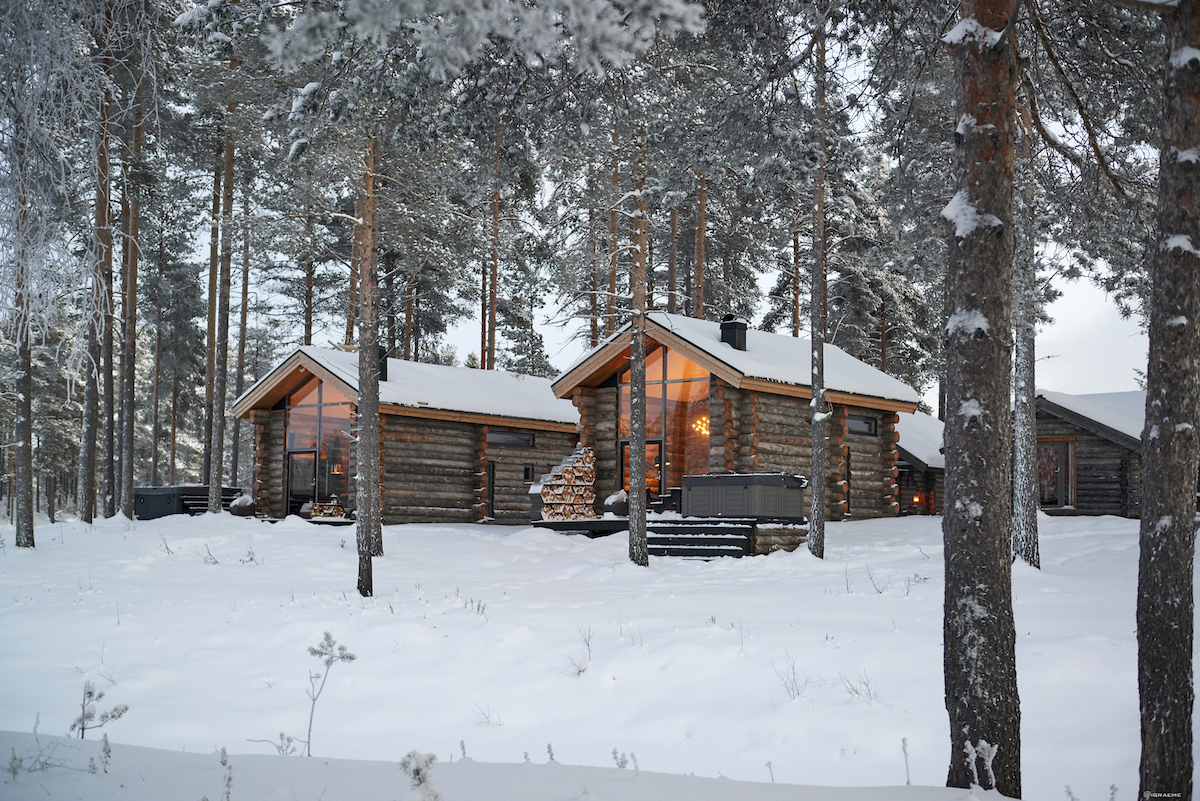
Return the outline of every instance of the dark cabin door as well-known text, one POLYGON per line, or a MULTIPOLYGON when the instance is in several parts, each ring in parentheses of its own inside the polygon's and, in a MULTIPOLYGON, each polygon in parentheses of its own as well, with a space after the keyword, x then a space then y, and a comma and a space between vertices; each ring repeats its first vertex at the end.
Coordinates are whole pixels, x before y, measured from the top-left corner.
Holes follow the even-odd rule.
POLYGON ((316 480, 316 451, 295 451, 288 453, 287 464, 287 485, 286 514, 298 514, 303 503, 310 503, 315 500, 316 480))

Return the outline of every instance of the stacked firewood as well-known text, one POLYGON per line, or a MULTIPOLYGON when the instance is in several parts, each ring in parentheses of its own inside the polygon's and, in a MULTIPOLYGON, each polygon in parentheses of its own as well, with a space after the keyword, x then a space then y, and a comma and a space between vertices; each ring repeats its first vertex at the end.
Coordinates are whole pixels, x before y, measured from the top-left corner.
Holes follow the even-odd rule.
POLYGON ((540 479, 540 495, 542 502, 542 519, 549 521, 567 521, 592 519, 596 517, 594 510, 595 496, 594 484, 595 476, 595 453, 590 447, 577 447, 574 452, 540 479))

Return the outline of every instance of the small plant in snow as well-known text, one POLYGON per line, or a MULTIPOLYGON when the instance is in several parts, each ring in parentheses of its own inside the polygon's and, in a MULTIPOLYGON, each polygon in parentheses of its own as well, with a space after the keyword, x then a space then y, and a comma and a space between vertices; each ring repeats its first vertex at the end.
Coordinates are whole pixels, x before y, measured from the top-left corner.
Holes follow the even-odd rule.
POLYGON ((4 771, 9 773, 15 781, 20 772, 31 773, 45 771, 54 768, 64 767, 65 763, 61 758, 57 758, 55 754, 60 744, 57 740, 47 744, 41 744, 38 728, 40 724, 40 712, 35 718, 32 732, 35 740, 35 751, 29 752, 22 756, 17 755, 14 748, 11 753, 10 760, 4 771))
POLYGON ((909 767, 909 759, 907 737, 902 737, 902 750, 904 758, 906 771, 906 785, 911 785, 911 777, 909 767))
POLYGON ((800 676, 797 671, 796 664, 796 658, 790 656, 789 652, 785 648, 785 662, 783 666, 776 666, 772 663, 774 670, 790 700, 794 700, 802 696, 810 682, 807 675, 800 676))
POLYGON ((108 774, 108 766, 111 759, 112 749, 106 733, 102 734, 101 748, 100 763, 104 773, 108 774))
POLYGON ((440 794, 430 781, 430 770, 436 759, 435 754, 422 754, 414 750, 409 753, 401 762, 401 768, 410 778, 415 792, 408 797, 414 801, 439 801, 441 798, 440 794))
POLYGON ((262 564, 257 560, 251 539, 248 546, 247 555, 239 560, 242 564, 262 564))
POLYGON ((205 543, 205 552, 207 553, 201 555, 205 564, 217 565, 219 562, 211 552, 209 546, 205 543))
POLYGON ((847 692, 853 697, 865 701, 873 705, 879 698, 879 687, 871 681, 865 672, 856 673, 856 679, 851 679, 842 673, 838 675, 847 692))
POLYGON ((298 748, 294 745, 295 738, 282 732, 280 732, 278 741, 263 739, 248 739, 247 742, 258 743, 267 743, 276 749, 279 755, 283 756, 290 755, 296 752, 298 748))
POLYGON ((475 712, 480 716, 480 720, 481 725, 492 725, 503 726, 503 723, 498 713, 493 713, 489 706, 485 710, 476 703, 475 712))
POLYGON ((460 747, 462 758, 465 759, 467 758, 467 755, 465 747, 465 740, 460 739, 460 747))
POLYGON ((866 569, 870 581, 877 594, 885 594, 890 584, 890 578, 884 578, 877 581, 871 570, 868 562, 866 565, 866 569))
POLYGON ((548 757, 550 762, 554 762, 555 760, 554 753, 552 748, 552 744, 548 743, 547 748, 548 757))
POLYGON ((306 755, 311 757, 311 734, 316 703, 323 690, 330 670, 333 664, 337 662, 350 662, 356 659, 355 655, 349 652, 344 645, 337 644, 330 632, 325 631, 322 642, 316 647, 309 647, 309 654, 322 660, 325 670, 324 674, 309 672, 310 689, 306 692, 311 701, 308 734, 308 738, 304 743, 306 747, 306 755))
POLYGON ((69 734, 78 730, 80 739, 85 739, 85 730, 99 728, 110 722, 121 718, 130 709, 127 705, 119 704, 109 711, 101 713, 97 720, 95 703, 104 698, 104 691, 97 692, 92 682, 85 680, 81 705, 81 715, 70 725, 69 734))
POLYGON ((618 750, 614 747, 612 755, 617 768, 622 770, 626 768, 628 761, 626 755, 623 753, 618 754, 618 750))
POLYGON ((931 577, 923 576, 915 572, 911 577, 905 579, 904 582, 905 589, 904 594, 907 598, 912 588, 915 585, 929 581, 931 577))
POLYGON ((167 542, 165 535, 165 533, 160 534, 161 542, 161 549, 168 555, 173 555, 174 551, 170 547, 167 542))
POLYGON ((589 625, 578 629, 586 652, 585 658, 580 662, 571 657, 568 657, 573 669, 575 676, 580 676, 590 668, 592 656, 592 639, 594 635, 593 629, 589 625))

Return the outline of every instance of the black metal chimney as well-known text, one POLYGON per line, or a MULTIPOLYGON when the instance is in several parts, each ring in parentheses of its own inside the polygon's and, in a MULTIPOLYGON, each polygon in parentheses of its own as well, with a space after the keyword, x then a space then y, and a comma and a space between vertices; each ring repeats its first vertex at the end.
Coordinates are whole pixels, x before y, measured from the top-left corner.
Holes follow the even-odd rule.
POLYGON ((747 321, 739 316, 731 313, 725 315, 721 321, 721 341, 730 344, 734 349, 746 351, 746 343, 747 321))
POLYGON ((379 382, 385 382, 388 380, 388 352, 387 348, 383 346, 378 346, 379 362, 379 382))

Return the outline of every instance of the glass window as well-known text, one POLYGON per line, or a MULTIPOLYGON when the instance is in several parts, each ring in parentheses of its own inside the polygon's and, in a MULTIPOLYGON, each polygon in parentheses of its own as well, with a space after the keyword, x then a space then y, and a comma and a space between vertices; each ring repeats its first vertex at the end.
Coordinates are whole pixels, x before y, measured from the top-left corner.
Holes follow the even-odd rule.
POLYGON ((531 432, 526 432, 490 429, 485 437, 488 444, 506 445, 510 445, 530 447, 534 446, 534 434, 531 432))
POLYGON ((1038 465, 1038 481, 1041 506, 1045 508, 1062 508, 1074 506, 1074 441, 1039 441, 1037 445, 1038 465))
POLYGON ((298 480, 308 486, 309 499, 327 503, 333 495, 344 502, 349 492, 351 429, 349 401, 341 394, 327 388, 312 376, 288 397, 286 442, 289 453, 289 464, 294 466, 289 479, 289 505, 301 497, 298 480), (294 467, 303 464, 305 468, 294 467))
POLYGON ((319 390, 320 382, 314 377, 310 377, 289 395, 288 406, 315 405, 319 402, 319 390))
POLYGON ((847 427, 847 432, 873 436, 877 435, 877 428, 878 422, 876 418, 868 416, 854 415, 848 415, 846 419, 847 427))
POLYGON ((682 380, 709 379, 709 372, 677 352, 673 351, 667 351, 666 381, 682 380))
POLYGON ((666 384, 666 449, 664 469, 665 487, 681 487, 683 475, 707 474, 709 453, 708 381, 682 381, 666 384))

